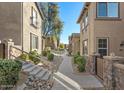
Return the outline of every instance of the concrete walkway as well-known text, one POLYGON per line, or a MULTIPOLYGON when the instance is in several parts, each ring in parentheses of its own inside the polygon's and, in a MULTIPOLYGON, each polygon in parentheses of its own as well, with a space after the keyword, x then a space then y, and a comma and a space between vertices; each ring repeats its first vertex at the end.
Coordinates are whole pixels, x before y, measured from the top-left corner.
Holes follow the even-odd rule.
MULTIPOLYGON (((103 86, 99 80, 94 76, 93 75, 84 73, 85 74, 77 74, 73 73, 72 65, 71 61, 71 57, 69 57, 64 54, 63 55, 63 61, 59 68, 58 72, 62 73, 63 74, 74 81, 80 85, 81 89, 103 89, 103 86)), ((68 88, 64 88, 62 84, 61 84, 56 81, 55 82, 55 83, 53 87, 54 90, 61 89, 62 90, 63 89, 64 90, 68 88)))

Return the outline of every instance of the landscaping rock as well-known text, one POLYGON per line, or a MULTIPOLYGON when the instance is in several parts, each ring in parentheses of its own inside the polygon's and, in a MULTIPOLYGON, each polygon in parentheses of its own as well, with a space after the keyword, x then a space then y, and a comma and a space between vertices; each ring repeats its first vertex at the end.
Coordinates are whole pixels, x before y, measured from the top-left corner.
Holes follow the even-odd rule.
MULTIPOLYGON (((47 80, 48 81, 44 80, 35 80, 35 79, 32 81, 26 82, 26 88, 24 89, 28 90, 26 89, 31 89, 40 90, 38 89, 43 90, 50 90, 52 87, 53 83, 51 81, 47 80)), ((28 80, 27 79, 27 81, 28 81, 28 80)))

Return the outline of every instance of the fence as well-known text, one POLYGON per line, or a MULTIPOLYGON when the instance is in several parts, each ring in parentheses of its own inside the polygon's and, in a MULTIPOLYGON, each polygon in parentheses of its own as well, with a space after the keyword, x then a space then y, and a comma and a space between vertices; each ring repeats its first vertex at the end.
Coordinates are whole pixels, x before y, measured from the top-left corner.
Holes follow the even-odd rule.
POLYGON ((104 59, 99 57, 97 57, 96 64, 96 75, 103 80, 104 68, 104 59))

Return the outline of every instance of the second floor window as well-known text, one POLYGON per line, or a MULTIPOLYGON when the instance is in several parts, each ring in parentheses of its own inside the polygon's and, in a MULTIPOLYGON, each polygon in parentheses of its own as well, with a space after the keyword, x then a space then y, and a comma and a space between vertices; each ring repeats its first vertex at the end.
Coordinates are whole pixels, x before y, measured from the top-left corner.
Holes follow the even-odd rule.
POLYGON ((36 10, 32 7, 32 24, 35 26, 37 26, 37 14, 36 10))
POLYGON ((84 29, 88 24, 88 12, 87 12, 84 17, 82 23, 82 29, 84 29))
POLYGON ((85 26, 89 25, 88 24, 88 13, 87 11, 85 18, 85 26))
POLYGON ((119 8, 118 10, 119 6, 118 8, 119 4, 116 2, 110 2, 108 3, 104 2, 100 2, 98 3, 97 4, 97 17, 119 17, 119 10, 118 12, 119 8))

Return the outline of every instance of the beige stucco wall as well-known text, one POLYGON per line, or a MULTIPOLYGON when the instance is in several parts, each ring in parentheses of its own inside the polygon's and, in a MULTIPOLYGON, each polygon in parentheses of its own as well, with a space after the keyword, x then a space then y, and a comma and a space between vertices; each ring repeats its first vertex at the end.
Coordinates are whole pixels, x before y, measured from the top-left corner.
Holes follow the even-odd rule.
POLYGON ((42 25, 41 22, 42 20, 38 10, 35 4, 36 3, 31 2, 33 3, 29 2, 31 3, 23 3, 23 43, 24 51, 25 51, 29 52, 30 50, 30 33, 34 34, 34 35, 38 36, 38 52, 41 53, 42 45, 41 44, 42 40, 41 39, 42 34, 41 31, 42 33, 41 26, 42 25), (31 24, 31 18, 32 14, 31 16, 32 8, 32 7, 36 10, 38 15, 37 14, 38 18, 37 21, 38 19, 38 28, 33 27, 31 24))
POLYGON ((5 2, 7 3, 0 2, 0 40, 4 41, 2 40, 7 39, 12 39, 16 45, 22 46, 21 45, 21 3, 13 2, 14 3, 10 2, 12 3, 5 2))
MULTIPOLYGON (((108 37, 109 41, 108 44, 109 42, 108 49, 109 47, 108 51, 108 55, 111 55, 109 54, 113 52, 116 54, 114 55, 120 56, 124 56, 124 47, 120 47, 121 42, 124 41, 124 13, 123 11, 124 7, 124 3, 120 3, 120 19, 110 19, 112 20, 108 19, 96 19, 96 3, 90 3, 90 4, 88 8, 88 17, 89 15, 88 22, 89 20, 88 27, 87 34, 85 32, 84 36, 80 36, 81 40, 79 41, 82 41, 87 36, 88 38, 88 55, 90 55, 94 52, 97 52, 96 39, 98 37, 108 37), (119 50, 121 49, 122 51, 119 50)), ((81 48, 83 48, 81 44, 80 45, 80 51, 82 51, 81 48)), ((82 20, 80 23, 81 25, 82 20)))
POLYGON ((93 43, 94 39, 94 17, 95 15, 94 14, 95 10, 94 12, 94 7, 95 3, 91 3, 90 5, 84 14, 85 15, 88 10, 88 24, 85 28, 84 30, 83 28, 82 30, 82 26, 83 18, 81 19, 80 24, 81 27, 79 28, 81 29, 80 32, 80 54, 83 55, 83 41, 86 40, 88 41, 88 55, 91 55, 94 51, 94 41, 93 43), (87 31, 85 30, 86 29, 87 29, 87 31))
MULTIPOLYGON (((124 7, 124 3, 120 3, 120 19, 110 19, 112 20, 107 19, 103 20, 99 20, 95 19, 94 22, 95 33, 94 37, 96 38, 97 37, 108 37, 108 41, 109 39, 108 44, 109 42, 108 46, 109 50, 108 48, 108 55, 110 55, 110 53, 115 53, 115 55, 120 56, 124 56, 124 47, 120 47, 121 42, 124 41, 124 11, 123 13, 124 7), (122 51, 119 50, 122 49, 122 51)), ((96 40, 95 43, 95 47, 97 47, 96 44, 96 40)))
POLYGON ((72 55, 78 54, 76 53, 80 51, 80 45, 79 47, 80 41, 79 42, 80 38, 81 37, 72 37, 72 41, 71 45, 72 49, 72 55))

